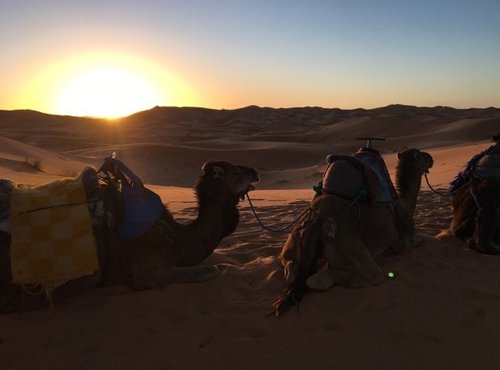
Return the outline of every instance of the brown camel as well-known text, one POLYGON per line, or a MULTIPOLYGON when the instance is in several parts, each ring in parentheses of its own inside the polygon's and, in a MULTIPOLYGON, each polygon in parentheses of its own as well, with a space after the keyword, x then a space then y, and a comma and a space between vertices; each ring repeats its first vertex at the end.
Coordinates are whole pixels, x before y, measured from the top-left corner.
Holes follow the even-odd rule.
POLYGON ((486 254, 500 254, 500 136, 497 143, 481 153, 480 157, 472 168, 468 170, 466 182, 456 192, 453 197, 453 217, 449 229, 439 236, 454 235, 465 241, 471 248, 486 254))
MULTIPOLYGON (((408 251, 414 248, 418 243, 413 217, 422 176, 433 165, 433 158, 427 153, 413 148, 398 154, 399 160, 396 171, 396 186, 399 196, 395 201, 386 203, 372 203, 364 201, 356 202, 334 194, 323 194, 315 198, 310 205, 311 212, 291 233, 284 245, 280 256, 284 269, 285 278, 288 284, 284 292, 273 304, 273 313, 278 316, 300 301, 308 289, 325 290, 335 285, 350 287, 362 287, 380 284, 385 280, 386 276, 375 259, 380 256, 408 251)), ((354 178, 351 174, 345 173, 341 177, 354 178)))
MULTIPOLYGON (((55 300, 72 296, 85 289, 103 285, 122 284, 130 284, 136 289, 144 289, 162 287, 173 282, 199 282, 208 280, 221 274, 219 268, 213 265, 197 265, 207 258, 219 244, 223 238, 234 232, 239 222, 239 214, 237 205, 247 191, 254 189, 252 183, 259 181, 258 173, 252 168, 223 161, 209 161, 202 166, 202 174, 195 188, 198 202, 198 217, 191 222, 184 224, 176 222, 166 207, 159 221, 140 237, 130 240, 122 240, 98 226, 94 226, 94 232, 98 245, 99 268, 95 274, 70 281, 55 290, 52 295, 55 300)), ((1 232, 0 239, 0 313, 11 312, 16 310, 37 308, 47 304, 42 297, 32 297, 23 293, 20 287, 11 283, 9 256, 10 235, 1 232)), ((102 188, 88 196, 90 200, 97 198, 101 199, 102 188)))

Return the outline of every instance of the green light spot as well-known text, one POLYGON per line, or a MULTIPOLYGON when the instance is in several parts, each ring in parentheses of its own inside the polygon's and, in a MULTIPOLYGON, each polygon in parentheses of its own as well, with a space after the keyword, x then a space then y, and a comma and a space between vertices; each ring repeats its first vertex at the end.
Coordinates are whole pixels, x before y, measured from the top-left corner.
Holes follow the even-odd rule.
POLYGON ((388 274, 387 274, 389 278, 394 278, 395 276, 396 275, 392 272, 388 272, 388 274))

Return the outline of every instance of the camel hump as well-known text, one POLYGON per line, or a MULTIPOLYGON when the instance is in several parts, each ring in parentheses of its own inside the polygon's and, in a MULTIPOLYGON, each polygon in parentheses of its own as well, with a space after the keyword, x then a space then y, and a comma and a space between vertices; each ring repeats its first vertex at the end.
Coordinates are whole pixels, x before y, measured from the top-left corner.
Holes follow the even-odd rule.
POLYGON ((391 180, 384 161, 378 152, 369 148, 363 148, 353 155, 329 155, 326 160, 330 164, 325 173, 322 182, 324 192, 335 194, 353 199, 358 195, 362 189, 366 189, 368 193, 367 199, 372 202, 390 202, 397 198, 397 193, 391 180))

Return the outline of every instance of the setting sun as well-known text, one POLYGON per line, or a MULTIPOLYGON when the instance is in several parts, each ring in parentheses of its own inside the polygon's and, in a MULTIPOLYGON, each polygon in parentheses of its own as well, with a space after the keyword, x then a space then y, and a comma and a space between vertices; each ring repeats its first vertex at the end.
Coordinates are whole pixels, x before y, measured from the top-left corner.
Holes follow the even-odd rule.
POLYGON ((65 58, 49 59, 41 69, 37 63, 32 63, 34 73, 23 80, 9 95, 11 101, 15 104, 48 113, 76 116, 87 116, 105 118, 115 118, 125 116, 157 106, 178 105, 176 106, 196 105, 199 101, 199 94, 192 89, 185 71, 180 71, 154 57, 147 58, 131 53, 96 50, 91 52, 77 53, 65 58))
POLYGON ((63 114, 82 116, 89 116, 113 118, 127 115, 141 110, 148 109, 156 105, 160 105, 160 98, 152 85, 143 76, 125 69, 116 67, 100 67, 81 72, 67 81, 67 86, 62 88, 59 104, 59 111, 63 114))

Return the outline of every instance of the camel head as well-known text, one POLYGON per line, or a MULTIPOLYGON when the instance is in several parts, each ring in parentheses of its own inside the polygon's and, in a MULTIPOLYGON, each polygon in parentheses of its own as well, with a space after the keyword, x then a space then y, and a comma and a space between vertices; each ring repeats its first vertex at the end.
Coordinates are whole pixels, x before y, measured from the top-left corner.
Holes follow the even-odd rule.
POLYGON ((246 166, 238 165, 234 165, 227 161, 211 160, 202 165, 202 175, 196 189, 200 201, 212 199, 213 200, 220 200, 223 198, 229 199, 236 204, 247 192, 255 189, 253 183, 259 182, 259 177, 255 169, 246 166))
POLYGON ((414 149, 409 149, 398 153, 398 157, 399 161, 398 167, 411 164, 412 168, 420 172, 420 176, 421 175, 428 172, 433 165, 433 158, 429 153, 418 150, 413 148, 414 149))

